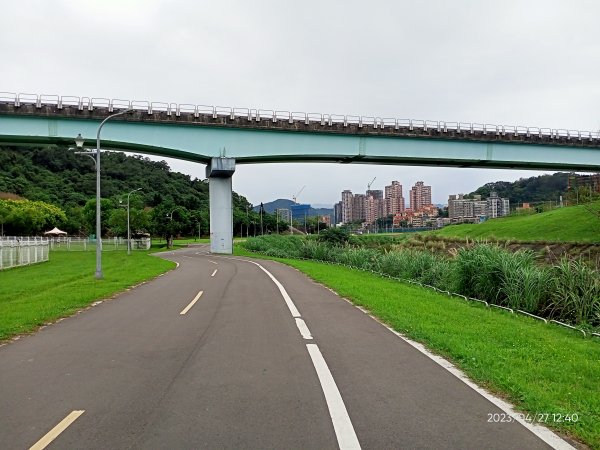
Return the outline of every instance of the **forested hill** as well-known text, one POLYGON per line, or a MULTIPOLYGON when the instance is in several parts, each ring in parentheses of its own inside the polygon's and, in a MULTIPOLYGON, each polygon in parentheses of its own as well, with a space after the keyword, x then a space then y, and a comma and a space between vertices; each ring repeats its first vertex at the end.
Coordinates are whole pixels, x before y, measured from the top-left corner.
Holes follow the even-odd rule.
MULTIPOLYGON (((81 214, 86 205, 95 200, 96 190, 96 172, 93 160, 83 155, 77 155, 72 151, 65 148, 29 148, 17 146, 2 146, 0 150, 0 196, 9 197, 13 194, 29 200, 39 200, 53 204, 65 210, 70 222, 63 225, 72 233, 78 232, 87 225, 81 222, 81 214)), ((208 232, 208 180, 194 179, 187 175, 171 171, 166 161, 157 162, 141 156, 130 156, 120 152, 103 152, 101 161, 102 177, 101 193, 103 199, 108 199, 116 208, 121 202, 126 203, 127 193, 138 188, 142 189, 133 196, 138 208, 166 209, 168 214, 176 208, 181 209, 181 217, 188 212, 195 215, 197 219, 187 221, 192 228, 194 222, 202 222, 203 232, 208 232)), ((248 203, 245 198, 234 193, 234 210, 243 211, 245 216, 248 203)), ((203 175, 205 169, 199 164, 198 169, 199 175, 203 175)))
MULTIPOLYGON (((0 192, 13 193, 30 200, 41 200, 65 208, 78 205, 82 206, 96 194, 96 173, 94 163, 91 159, 63 148, 46 148, 0 147, 0 192)), ((206 180, 192 179, 187 175, 171 171, 166 161, 157 162, 141 156, 129 156, 119 152, 103 152, 101 164, 102 174, 102 198, 116 198, 134 189, 142 188, 141 194, 146 205, 152 207, 166 201, 181 205, 189 209, 198 209, 208 202, 208 185, 206 180)), ((203 167, 199 165, 199 174, 203 173, 203 167)))
POLYGON ((545 175, 527 178, 522 178, 514 182, 501 181, 488 183, 469 194, 470 197, 477 194, 482 195, 482 198, 487 198, 492 190, 497 192, 499 196, 510 200, 511 205, 517 205, 525 202, 534 203, 532 204, 550 201, 558 201, 561 195, 566 196, 568 184, 568 179, 571 174, 558 172, 550 175, 545 175))

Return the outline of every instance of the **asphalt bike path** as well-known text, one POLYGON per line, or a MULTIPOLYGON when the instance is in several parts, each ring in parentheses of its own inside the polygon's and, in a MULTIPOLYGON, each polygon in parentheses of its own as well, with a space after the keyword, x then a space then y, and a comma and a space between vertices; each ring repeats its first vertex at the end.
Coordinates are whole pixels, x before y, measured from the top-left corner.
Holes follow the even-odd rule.
POLYGON ((489 422, 489 415, 503 411, 357 308, 295 270, 275 262, 209 255, 206 247, 193 247, 159 255, 179 263, 178 269, 29 336, 0 348, 0 449, 41 448, 71 449, 172 448, 333 449, 337 448, 408 449, 539 449, 551 447, 519 423, 489 422))

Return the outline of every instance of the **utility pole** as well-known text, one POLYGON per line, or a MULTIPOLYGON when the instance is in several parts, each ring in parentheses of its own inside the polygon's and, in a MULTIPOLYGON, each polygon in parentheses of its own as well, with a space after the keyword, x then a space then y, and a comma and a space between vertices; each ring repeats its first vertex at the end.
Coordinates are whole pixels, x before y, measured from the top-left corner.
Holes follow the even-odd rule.
POLYGON ((261 237, 264 233, 263 224, 263 215, 264 207, 262 201, 260 205, 260 211, 259 209, 260 215, 260 221, 261 233, 261 237))
POLYGON ((246 205, 247 221, 246 220, 247 234, 247 238, 249 238, 249 220, 248 205, 246 205))

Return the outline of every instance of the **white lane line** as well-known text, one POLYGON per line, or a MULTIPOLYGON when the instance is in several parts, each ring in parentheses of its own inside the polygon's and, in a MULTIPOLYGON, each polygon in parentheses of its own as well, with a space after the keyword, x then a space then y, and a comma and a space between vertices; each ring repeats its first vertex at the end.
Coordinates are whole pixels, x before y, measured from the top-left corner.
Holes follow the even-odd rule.
MULTIPOLYGON (((307 348, 321 385, 326 401, 340 450, 360 450, 361 447, 339 391, 331 373, 317 345, 315 344, 306 344, 307 348)), ((313 339, 309 330, 296 307, 284 287, 271 273, 258 263, 248 260, 223 256, 223 258, 230 259, 252 263, 257 266, 267 274, 279 289, 293 317, 300 332, 305 339, 313 339)))
POLYGON ((180 313, 180 315, 185 315, 194 305, 201 296, 202 296, 203 292, 204 291, 199 291, 199 292, 196 296, 180 313))
POLYGON ((249 261, 256 265, 268 275, 278 288, 291 313, 294 318, 301 317, 301 316, 298 310, 287 292, 281 283, 267 270, 261 265, 255 262, 249 261))
POLYGON ((303 338, 308 340, 312 340, 313 338, 310 331, 307 326, 304 320, 300 318, 295 318, 296 324, 303 338))
POLYGON ((218 263, 214 261, 210 260, 208 260, 209 262, 213 264, 218 265, 218 263))
POLYGON ((211 275, 211 277, 214 277, 218 270, 219 269, 215 269, 211 275))
POLYGON ((326 401, 340 450, 353 449, 361 449, 361 447, 340 393, 329 369, 317 345, 315 344, 307 344, 306 346, 318 376, 326 401))
POLYGON ((80 416, 86 411, 82 410, 75 410, 68 415, 59 423, 29 449, 30 450, 41 450, 45 448, 53 441, 69 426, 80 416))

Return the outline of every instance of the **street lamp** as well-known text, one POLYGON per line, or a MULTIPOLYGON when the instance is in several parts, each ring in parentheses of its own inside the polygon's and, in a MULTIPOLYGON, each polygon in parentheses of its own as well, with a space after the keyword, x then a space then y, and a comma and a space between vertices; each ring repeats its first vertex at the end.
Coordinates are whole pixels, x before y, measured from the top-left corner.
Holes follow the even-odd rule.
POLYGON ((135 192, 139 191, 143 188, 137 188, 128 193, 127 198, 127 254, 130 255, 131 253, 131 242, 130 223, 130 195, 135 192))
POLYGON ((171 248, 172 246, 172 240, 171 242, 172 234, 172 225, 173 215, 176 210, 175 209, 170 212, 171 213, 166 214, 166 218, 169 218, 170 222, 170 228, 168 231, 169 233, 167 237, 167 248, 171 248))
MULTIPOLYGON (((108 116, 101 122, 97 130, 96 149, 95 154, 96 176, 96 270, 95 275, 96 279, 103 279, 102 264, 102 255, 101 226, 101 202, 100 195, 101 191, 100 186, 100 155, 101 151, 100 142, 100 135, 103 125, 109 120, 127 113, 133 111, 133 109, 127 109, 108 116)), ((78 149, 83 148, 84 139, 82 137, 80 133, 75 139, 75 143, 78 149)), ((89 152, 80 152, 93 158, 92 153, 90 150, 89 152)))

